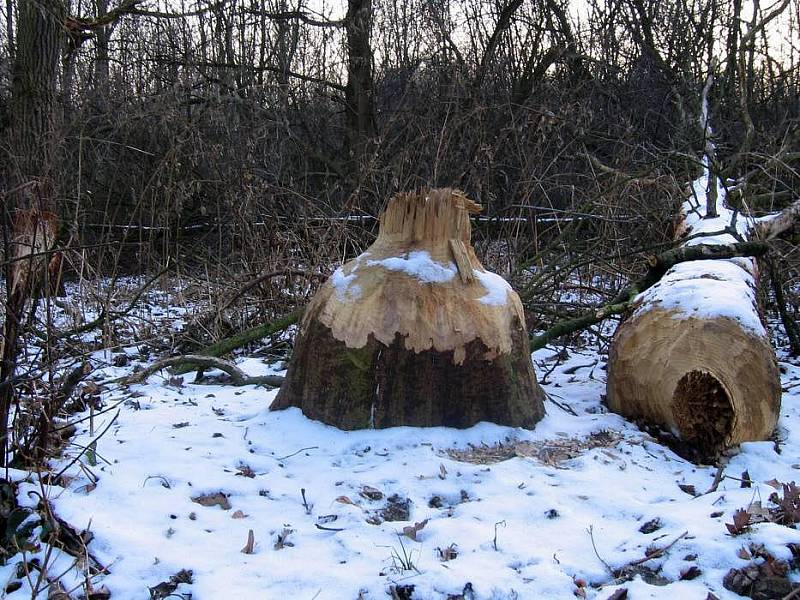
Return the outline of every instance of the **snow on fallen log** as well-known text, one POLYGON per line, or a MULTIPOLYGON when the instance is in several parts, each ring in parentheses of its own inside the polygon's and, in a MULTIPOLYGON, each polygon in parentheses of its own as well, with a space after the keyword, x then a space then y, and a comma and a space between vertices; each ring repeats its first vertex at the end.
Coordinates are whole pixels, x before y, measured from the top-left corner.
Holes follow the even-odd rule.
MULTIPOLYGON (((697 458, 713 458, 721 449, 746 441, 763 440, 770 437, 777 423, 781 393, 777 363, 757 302, 758 269, 754 258, 741 257, 723 260, 702 260, 679 263, 670 268, 660 282, 646 290, 636 299, 634 312, 617 329, 610 349, 607 388, 608 404, 611 410, 632 418, 640 418, 668 429, 679 438, 697 458)), ((715 177, 718 217, 706 218, 709 178, 708 164, 704 164, 704 174, 693 183, 693 194, 682 206, 684 247, 705 244, 732 244, 747 238, 750 233, 750 223, 724 205, 725 189, 715 177)))
POLYGON ((468 427, 482 420, 512 426, 532 427, 543 415, 543 392, 536 382, 531 362, 522 305, 518 296, 503 278, 482 268, 470 243, 470 214, 481 208, 456 190, 442 189, 394 196, 381 216, 379 238, 365 253, 339 268, 317 293, 306 310, 285 382, 270 409, 300 407, 305 415, 342 429, 381 428, 403 425, 468 427))

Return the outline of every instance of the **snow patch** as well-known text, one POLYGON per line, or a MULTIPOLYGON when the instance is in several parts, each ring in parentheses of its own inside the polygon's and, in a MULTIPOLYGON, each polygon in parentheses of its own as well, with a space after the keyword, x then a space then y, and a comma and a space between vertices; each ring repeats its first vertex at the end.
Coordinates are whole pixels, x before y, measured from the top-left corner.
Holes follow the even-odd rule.
POLYGON ((457 273, 456 263, 450 262, 445 265, 433 260, 427 251, 413 251, 401 257, 391 257, 380 260, 370 260, 366 263, 371 266, 381 266, 386 269, 394 271, 401 271, 425 283, 443 283, 452 279, 457 273))
POLYGON ((361 286, 352 283, 357 276, 355 272, 358 266, 355 267, 349 275, 345 275, 342 267, 337 268, 334 272, 331 278, 331 282, 335 289, 337 297, 340 301, 354 301, 361 297, 361 286))
POLYGON ((474 275, 488 292, 486 295, 478 299, 479 302, 489 305, 505 305, 507 301, 507 295, 512 289, 506 280, 493 272, 473 270, 474 275))

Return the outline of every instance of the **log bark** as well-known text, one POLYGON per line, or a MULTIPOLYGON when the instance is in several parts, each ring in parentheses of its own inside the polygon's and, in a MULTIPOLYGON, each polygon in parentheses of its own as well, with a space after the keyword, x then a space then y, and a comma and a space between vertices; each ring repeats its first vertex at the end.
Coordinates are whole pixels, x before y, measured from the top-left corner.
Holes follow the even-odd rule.
POLYGON ((532 427, 543 415, 543 392, 534 379, 520 299, 502 278, 483 269, 470 244, 469 212, 480 208, 459 192, 448 189, 394 196, 382 217, 379 239, 362 255, 342 267, 323 285, 306 310, 284 384, 270 409, 298 407, 308 416, 343 429, 379 428, 403 425, 467 427, 484 420, 506 425, 532 427))

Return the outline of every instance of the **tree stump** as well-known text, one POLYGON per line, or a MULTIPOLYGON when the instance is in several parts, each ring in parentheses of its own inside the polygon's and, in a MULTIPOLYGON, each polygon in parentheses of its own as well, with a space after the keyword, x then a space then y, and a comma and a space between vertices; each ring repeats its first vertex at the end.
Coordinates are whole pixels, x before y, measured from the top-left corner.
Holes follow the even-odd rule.
POLYGON ((481 208, 457 190, 438 189, 394 195, 381 217, 378 239, 367 251, 338 269, 320 289, 306 310, 285 381, 270 409, 300 408, 306 416, 343 429, 382 428, 403 425, 469 427, 481 421, 532 428, 543 416, 543 393, 534 376, 520 299, 503 278, 482 268, 471 245, 469 214, 481 208))

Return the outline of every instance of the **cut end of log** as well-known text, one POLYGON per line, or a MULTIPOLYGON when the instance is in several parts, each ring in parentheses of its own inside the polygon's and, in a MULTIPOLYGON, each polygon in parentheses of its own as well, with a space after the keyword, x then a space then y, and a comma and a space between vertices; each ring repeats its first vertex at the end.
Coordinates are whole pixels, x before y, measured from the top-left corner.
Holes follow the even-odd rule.
POLYGON ((767 440, 773 432, 778 418, 781 395, 780 378, 774 354, 766 336, 759 336, 734 319, 686 317, 672 310, 654 307, 647 311, 636 313, 619 325, 609 352, 607 395, 609 408, 629 418, 640 419, 676 435, 678 440, 674 449, 687 458, 705 462, 729 447, 743 442, 767 440))
POLYGON ((672 404, 673 417, 685 441, 690 444, 701 459, 713 458, 721 448, 726 446, 731 434, 734 420, 734 410, 728 393, 722 383, 710 373, 699 370, 694 370, 687 373, 679 380, 674 392, 672 404))

